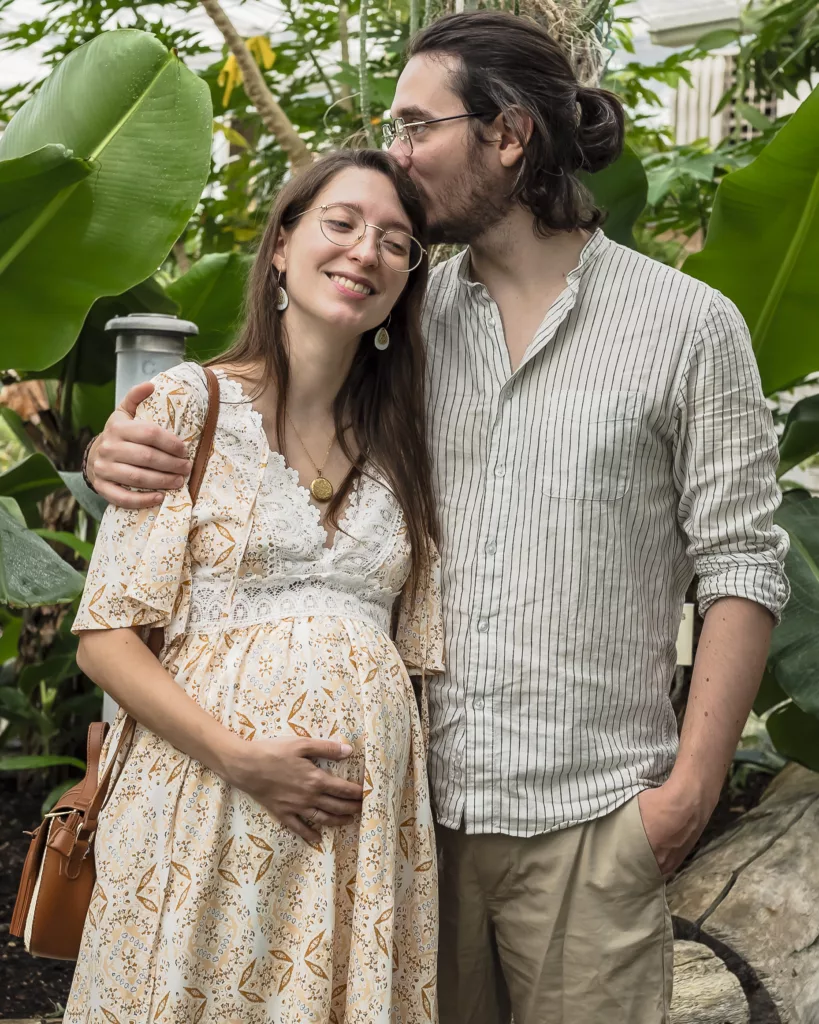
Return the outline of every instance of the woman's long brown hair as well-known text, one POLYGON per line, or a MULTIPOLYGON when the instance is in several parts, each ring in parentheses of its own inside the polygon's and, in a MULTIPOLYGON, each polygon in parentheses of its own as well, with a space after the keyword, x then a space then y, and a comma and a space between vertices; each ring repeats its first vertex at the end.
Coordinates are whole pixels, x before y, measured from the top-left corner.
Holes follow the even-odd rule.
MULTIPOLYGON (((428 272, 427 257, 409 275, 407 285, 392 310, 389 327, 390 343, 386 351, 374 347, 374 329, 364 333, 349 372, 335 399, 333 410, 338 443, 353 466, 328 507, 326 520, 337 529, 341 506, 367 461, 385 477, 404 513, 412 552, 410 586, 415 590, 428 549, 427 538, 439 542, 426 423, 426 360, 420 320, 428 272), (344 433, 351 430, 359 456, 353 453, 344 433)), ((260 391, 266 381, 273 381, 276 389, 276 431, 279 451, 286 457, 285 430, 290 371, 288 346, 299 342, 288 338, 276 302, 277 276, 271 265, 281 229, 290 227, 299 215, 311 207, 320 191, 340 172, 349 168, 373 169, 389 178, 412 225, 412 234, 424 244, 427 220, 417 191, 408 175, 385 153, 373 150, 347 150, 327 155, 287 183, 276 198, 250 274, 246 295, 243 327, 235 344, 210 363, 263 366, 263 377, 257 383, 260 391)))

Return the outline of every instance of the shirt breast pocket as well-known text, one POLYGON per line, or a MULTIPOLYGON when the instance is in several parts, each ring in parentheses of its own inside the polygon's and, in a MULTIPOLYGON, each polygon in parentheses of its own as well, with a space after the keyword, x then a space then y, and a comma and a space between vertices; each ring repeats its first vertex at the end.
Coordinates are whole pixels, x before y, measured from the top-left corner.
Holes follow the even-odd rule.
POLYGON ((544 424, 545 435, 542 450, 544 457, 541 476, 545 495, 568 500, 615 501, 627 494, 632 482, 637 436, 645 397, 641 392, 621 391, 559 391, 549 397, 544 424))

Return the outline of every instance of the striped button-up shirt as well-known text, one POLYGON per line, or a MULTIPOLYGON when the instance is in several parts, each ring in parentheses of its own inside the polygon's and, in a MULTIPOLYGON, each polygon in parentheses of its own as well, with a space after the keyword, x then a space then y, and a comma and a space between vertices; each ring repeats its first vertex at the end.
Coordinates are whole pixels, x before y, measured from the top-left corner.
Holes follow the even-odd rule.
POLYGON ((777 444, 745 324, 730 300, 698 281, 608 240, 599 230, 590 238, 562 293, 544 317, 518 368, 512 371, 499 311, 484 286, 471 281, 468 251, 437 267, 432 275, 425 316, 431 373, 430 424, 441 517, 447 671, 431 685, 431 780, 438 820, 448 827, 529 837, 606 814, 646 787, 663 782, 676 758, 677 728, 669 696, 684 594, 696 572, 700 610, 730 594, 758 602, 778 616, 788 596, 783 564, 788 536, 771 522, 780 497, 775 478, 777 444))

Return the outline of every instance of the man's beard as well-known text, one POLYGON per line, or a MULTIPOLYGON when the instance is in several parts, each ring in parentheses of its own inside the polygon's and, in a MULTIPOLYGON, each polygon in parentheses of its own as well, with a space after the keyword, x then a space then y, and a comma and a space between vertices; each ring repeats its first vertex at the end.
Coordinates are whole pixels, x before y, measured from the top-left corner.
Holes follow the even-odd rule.
POLYGON ((447 189, 448 194, 433 206, 428 194, 421 189, 426 208, 431 211, 427 234, 430 244, 470 244, 490 228, 505 218, 514 203, 503 192, 503 186, 485 169, 479 142, 469 153, 470 169, 464 171, 447 189))

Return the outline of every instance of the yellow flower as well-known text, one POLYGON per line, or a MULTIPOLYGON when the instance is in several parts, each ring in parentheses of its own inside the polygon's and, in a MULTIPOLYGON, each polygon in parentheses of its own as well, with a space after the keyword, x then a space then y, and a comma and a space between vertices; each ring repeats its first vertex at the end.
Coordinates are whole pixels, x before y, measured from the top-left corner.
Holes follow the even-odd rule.
MULTIPOLYGON (((243 81, 243 76, 235 56, 232 52, 227 58, 217 78, 217 84, 224 87, 222 102, 225 108, 229 103, 233 89, 243 81)), ((275 53, 272 49, 266 36, 256 36, 249 38, 245 41, 248 49, 258 64, 266 70, 270 69, 275 61, 275 53)))

